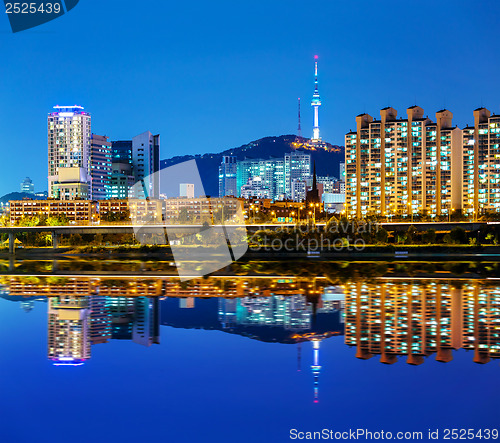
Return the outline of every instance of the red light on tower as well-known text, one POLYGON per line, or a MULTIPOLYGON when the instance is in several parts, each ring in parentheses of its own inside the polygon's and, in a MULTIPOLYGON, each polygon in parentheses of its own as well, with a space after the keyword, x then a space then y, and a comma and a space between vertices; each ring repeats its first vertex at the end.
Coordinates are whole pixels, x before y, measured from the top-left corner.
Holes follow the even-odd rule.
POLYGON ((318 55, 316 55, 313 57, 317 60, 319 58, 318 55))

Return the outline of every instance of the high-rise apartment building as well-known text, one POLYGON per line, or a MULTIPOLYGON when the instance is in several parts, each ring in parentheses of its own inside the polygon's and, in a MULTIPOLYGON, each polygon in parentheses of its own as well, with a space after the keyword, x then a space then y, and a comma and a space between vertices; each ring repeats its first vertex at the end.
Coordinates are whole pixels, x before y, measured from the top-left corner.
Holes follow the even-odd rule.
POLYGON ((89 167, 91 136, 91 117, 89 113, 84 111, 84 108, 80 106, 54 106, 55 111, 48 115, 48 183, 49 197, 54 197, 54 186, 60 181, 59 176, 62 169, 69 168, 80 168, 87 172, 89 171, 89 167))
POLYGON ((474 111, 474 126, 468 126, 463 129, 463 213, 476 217, 485 212, 500 212, 500 115, 491 115, 490 111, 485 108, 479 108, 474 111))
POLYGON ((90 186, 90 198, 93 200, 101 200, 106 199, 109 194, 110 181, 112 172, 112 158, 111 142, 108 141, 108 137, 92 134, 91 139, 90 155, 89 168, 91 185, 90 186))
POLYGON ((219 167, 219 197, 232 196, 238 196, 237 181, 237 164, 236 157, 232 156, 223 156, 221 164, 219 167))
POLYGON ((136 198, 151 198, 155 199, 159 198, 160 190, 160 179, 159 175, 160 165, 160 135, 153 135, 149 130, 132 139, 132 154, 133 172, 136 183, 140 182, 142 185, 139 195, 133 196, 136 198))
POLYGON ((407 119, 397 118, 397 111, 390 107, 382 109, 380 120, 374 120, 368 113, 356 116, 357 131, 347 133, 345 139, 346 212, 348 216, 359 218, 372 215, 389 216, 403 216, 422 214, 437 216, 450 214, 462 207, 462 130, 452 127, 453 114, 447 110, 437 111, 435 122, 424 116, 424 110, 416 105, 407 109, 407 119))

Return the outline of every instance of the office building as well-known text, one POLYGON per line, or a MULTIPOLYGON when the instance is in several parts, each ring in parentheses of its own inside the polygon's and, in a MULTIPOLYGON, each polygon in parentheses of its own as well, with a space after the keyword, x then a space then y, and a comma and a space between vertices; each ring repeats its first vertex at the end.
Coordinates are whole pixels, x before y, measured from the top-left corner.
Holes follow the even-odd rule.
POLYGON ((308 187, 308 185, 307 180, 303 179, 293 179, 291 185, 291 199, 295 202, 303 202, 306 198, 308 187))
POLYGON ((284 155, 284 172, 283 176, 284 184, 284 189, 286 198, 291 198, 291 186, 293 180, 306 180, 311 178, 312 169, 311 166, 311 155, 300 151, 295 151, 284 155))
MULTIPOLYGON (((91 134, 91 117, 89 113, 84 111, 84 108, 80 106, 54 106, 55 111, 48 115, 48 187, 49 197, 55 197, 54 192, 54 187, 60 180, 61 171, 67 168, 80 168, 88 174, 89 169, 91 134)), ((74 191, 79 192, 74 189, 79 187, 73 187, 74 191)))
POLYGON ((423 116, 424 110, 416 105, 407 109, 407 119, 397 118, 397 111, 390 107, 382 109, 380 120, 374 120, 369 114, 362 114, 356 117, 357 129, 346 134, 345 166, 346 170, 346 212, 348 216, 360 218, 372 215, 392 217, 425 214, 435 217, 451 214, 454 210, 460 210, 462 205, 462 130, 452 126, 453 114, 447 110, 437 111, 435 123, 423 116))
POLYGON ((155 199, 159 198, 160 190, 160 174, 158 173, 160 169, 160 135, 153 135, 149 130, 132 139, 132 160, 134 177, 136 183, 141 183, 142 185, 139 189, 138 195, 134 195, 135 198, 151 198, 155 199))
POLYGON ((111 151, 112 157, 112 163, 121 163, 132 164, 132 140, 122 140, 120 141, 112 141, 111 151))
POLYGON ((341 181, 345 181, 345 162, 341 162, 340 164, 339 162, 339 180, 341 181))
POLYGON ((29 177, 26 177, 21 183, 20 188, 20 192, 23 193, 30 194, 34 194, 34 185, 32 181, 29 177))
POLYGON ((105 200, 109 194, 110 181, 112 172, 111 159, 112 155, 111 142, 108 141, 108 137, 92 134, 91 136, 90 159, 89 165, 90 175, 90 199, 95 200, 105 200))
POLYGON ((231 196, 238 197, 237 180, 237 164, 236 157, 232 156, 223 156, 221 164, 219 167, 219 197, 231 196))
POLYGON ((111 165, 111 169, 110 182, 107 194, 107 199, 125 199, 129 197, 129 189, 135 184, 135 179, 132 170, 132 164, 130 163, 113 162, 111 165))
POLYGON ((247 199, 252 198, 271 199, 273 194, 271 188, 265 184, 262 178, 258 176, 254 176, 253 178, 249 178, 247 184, 243 185, 240 190, 240 194, 241 198, 247 199))
POLYGON ((241 192, 243 185, 246 190, 250 180, 256 184, 259 182, 259 186, 263 189, 269 189, 269 198, 276 200, 292 199, 292 180, 306 180, 311 178, 311 155, 300 151, 295 151, 290 153, 285 154, 283 158, 275 158, 266 160, 260 159, 245 160, 237 162, 237 180, 238 196, 243 196, 241 192), (260 177, 260 181, 254 179, 260 177))
POLYGON ((336 185, 335 184, 339 181, 333 177, 325 176, 317 176, 317 181, 318 185, 322 184, 322 192, 327 193, 332 193, 334 190, 336 185))
POLYGON ((474 126, 467 126, 463 130, 463 214, 476 217, 487 212, 500 212, 500 115, 491 115, 490 111, 485 108, 479 108, 474 111, 474 126))
POLYGON ((267 189, 266 193, 273 199, 283 199, 285 194, 284 183, 284 159, 273 158, 268 160, 258 159, 248 159, 237 162, 237 190, 238 196, 242 196, 241 192, 243 186, 247 187, 250 181, 257 183, 258 181, 260 187, 267 189), (254 180, 258 177, 261 180, 254 180))

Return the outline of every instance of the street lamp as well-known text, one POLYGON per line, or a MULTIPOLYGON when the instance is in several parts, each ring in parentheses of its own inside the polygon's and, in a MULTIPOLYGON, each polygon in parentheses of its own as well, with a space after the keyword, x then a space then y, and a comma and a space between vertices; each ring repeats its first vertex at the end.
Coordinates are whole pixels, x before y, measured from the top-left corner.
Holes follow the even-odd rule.
POLYGON ((452 207, 451 210, 448 211, 448 221, 450 224, 451 220, 451 216, 454 211, 454 210, 452 207))

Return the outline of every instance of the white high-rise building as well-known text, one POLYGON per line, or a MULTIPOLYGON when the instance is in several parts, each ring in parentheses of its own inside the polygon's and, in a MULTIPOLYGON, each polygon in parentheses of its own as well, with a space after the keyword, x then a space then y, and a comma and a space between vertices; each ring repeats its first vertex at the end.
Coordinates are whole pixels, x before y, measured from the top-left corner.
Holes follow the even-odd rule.
POLYGON ((54 197, 54 187, 59 181, 60 170, 64 168, 80 168, 85 171, 89 171, 89 164, 91 137, 91 115, 87 112, 85 112, 83 107, 74 105, 76 106, 54 106, 55 111, 48 115, 48 187, 49 197, 54 197))
POLYGON ((160 162, 159 154, 160 146, 160 135, 153 135, 149 130, 132 139, 132 159, 134 176, 136 183, 141 181, 142 185, 139 195, 134 195, 135 198, 149 198, 158 199, 160 192, 160 176, 159 178, 160 162))

